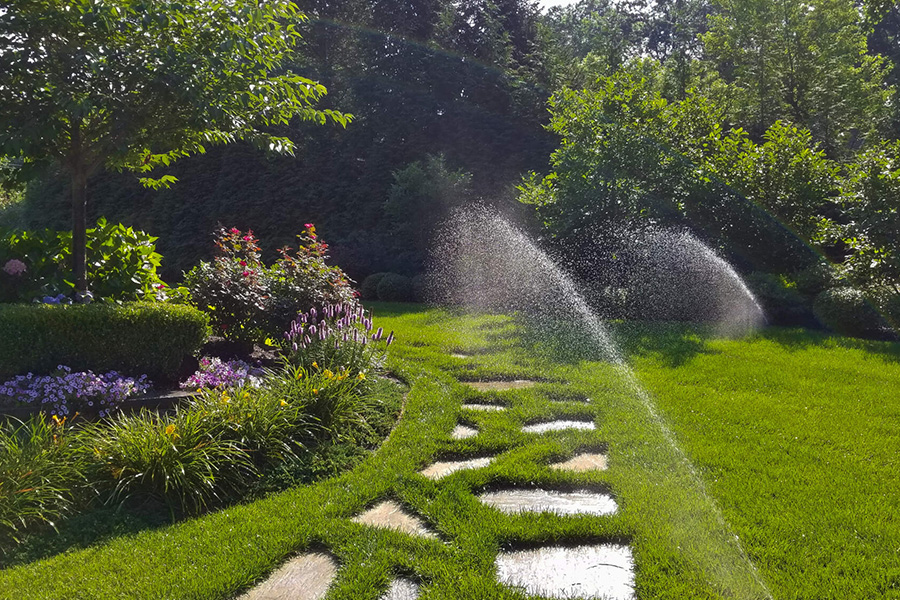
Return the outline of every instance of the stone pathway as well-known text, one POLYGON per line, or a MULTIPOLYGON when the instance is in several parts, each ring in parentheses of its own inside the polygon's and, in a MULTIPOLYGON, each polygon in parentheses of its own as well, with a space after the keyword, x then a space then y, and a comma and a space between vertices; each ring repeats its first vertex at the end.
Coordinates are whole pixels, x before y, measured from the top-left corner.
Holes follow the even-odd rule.
MULTIPOLYGON (((502 584, 519 589, 526 594, 554 598, 584 598, 618 600, 634 600, 635 579, 633 558, 629 546, 615 543, 570 545, 556 543, 527 549, 501 551, 495 560, 497 578, 502 584)), ((550 512, 561 516, 580 515, 609 516, 618 511, 616 500, 607 493, 588 490, 565 491, 537 488, 512 487, 481 493, 477 498, 484 504, 509 515, 532 512, 550 512)), ((262 583, 238 600, 317 600, 324 597, 337 574, 339 566, 332 556, 324 553, 304 553, 287 562, 262 583)), ((424 521, 393 500, 385 500, 352 518, 354 522, 371 527, 388 528, 413 536, 439 539, 424 521)), ((420 475, 436 481, 461 470, 485 468, 492 463, 496 456, 481 456, 476 458, 435 461, 419 471, 420 475)), ((608 469, 607 455, 595 449, 582 451, 567 459, 548 464, 549 469, 578 473, 608 469)), ((522 432, 540 434, 551 431, 596 430, 593 420, 580 420, 576 418, 533 423, 522 427, 522 432)), ((378 599, 383 600, 415 600, 421 595, 418 583, 398 576, 378 599)), ((480 391, 499 391, 532 387, 536 381, 516 380, 506 381, 463 382, 480 391)), ((479 434, 478 429, 458 423, 449 436, 455 440, 469 439, 479 434)), ((462 405, 462 409, 477 411, 505 411, 508 407, 498 404, 471 403, 462 405)), ((559 396, 553 400, 565 402, 589 402, 587 398, 559 396)))

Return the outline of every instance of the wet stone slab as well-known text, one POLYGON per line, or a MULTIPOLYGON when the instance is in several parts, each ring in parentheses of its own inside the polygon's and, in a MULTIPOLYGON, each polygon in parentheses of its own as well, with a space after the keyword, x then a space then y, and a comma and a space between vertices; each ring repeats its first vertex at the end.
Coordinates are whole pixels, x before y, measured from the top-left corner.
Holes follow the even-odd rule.
POLYGON ((488 411, 504 411, 507 409, 506 406, 494 404, 486 404, 471 403, 467 404, 463 404, 462 408, 467 410, 488 411))
POLYGON ((392 500, 382 502, 365 512, 353 518, 354 522, 375 527, 389 528, 412 535, 436 539, 437 537, 426 525, 421 519, 406 512, 401 505, 392 500))
POLYGON ((557 420, 553 421, 531 424, 523 427, 522 431, 526 433, 543 433, 551 431, 556 431, 569 429, 590 430, 595 430, 596 426, 592 421, 572 420, 557 420))
POLYGON ((482 468, 489 465, 495 458, 490 456, 488 457, 482 457, 466 460, 444 461, 436 462, 418 472, 429 479, 436 480, 461 470, 482 468))
POLYGON ((466 385, 480 391, 499 391, 515 389, 523 389, 533 387, 539 383, 531 380, 512 380, 510 381, 496 381, 462 382, 466 385))
POLYGON ((554 463, 549 465, 551 469, 575 472, 583 472, 595 470, 606 470, 608 467, 607 455, 600 453, 595 453, 585 452, 576 455, 565 461, 554 463))
POLYGON ((478 430, 467 426, 461 425, 457 425, 451 433, 451 437, 458 440, 470 438, 475 436, 478 434, 478 430))
POLYGON ((393 580, 390 587, 378 600, 416 600, 419 596, 419 586, 410 580, 398 578, 393 580))
POLYGON ((264 581, 256 587, 241 596, 238 600, 319 600, 324 598, 338 570, 338 564, 330 555, 323 553, 304 553, 290 560, 274 572, 264 581))
POLYGON ((499 582, 509 586, 524 589, 527 594, 555 598, 581 598, 619 600, 635 600, 634 587, 635 579, 633 558, 629 546, 616 544, 601 544, 572 547, 550 546, 528 550, 501 552, 495 560, 499 582))
POLYGON ((567 492, 538 489, 510 489, 483 493, 479 497, 480 501, 505 513, 512 514, 527 512, 550 512, 562 515, 584 514, 604 516, 614 514, 618 508, 614 499, 608 494, 593 492, 586 490, 567 492))

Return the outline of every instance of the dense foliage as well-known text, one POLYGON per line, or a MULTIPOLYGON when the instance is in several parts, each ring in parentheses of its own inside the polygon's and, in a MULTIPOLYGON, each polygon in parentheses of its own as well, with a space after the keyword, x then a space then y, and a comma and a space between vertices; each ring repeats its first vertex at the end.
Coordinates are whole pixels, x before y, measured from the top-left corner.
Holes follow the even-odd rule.
POLYGON ((0 305, 0 377, 7 378, 31 372, 45 375, 54 372, 59 365, 66 365, 76 371, 92 370, 96 372, 117 371, 129 376, 147 375, 154 383, 170 382, 177 377, 183 361, 198 351, 208 335, 208 316, 189 306, 161 303, 129 303, 121 305, 75 305, 71 306, 31 305, 0 305))
MULTIPOLYGON (((157 238, 121 224, 114 224, 101 217, 95 227, 86 231, 87 260, 91 266, 88 278, 94 299, 127 300, 152 300, 163 294, 166 286, 157 273, 162 257, 154 248, 157 238)), ((0 233, 0 302, 28 302, 48 296, 55 297, 61 294, 71 297, 74 286, 71 269, 72 251, 72 232, 44 230, 40 232, 20 231, 0 233)))
POLYGON ((326 265, 328 245, 320 241, 313 224, 306 224, 302 233, 298 235, 296 248, 286 247, 279 250, 280 258, 268 267, 262 260, 260 247, 252 231, 242 232, 236 228, 219 228, 215 242, 218 254, 212 262, 202 262, 185 275, 184 283, 193 304, 209 314, 214 330, 227 339, 246 343, 259 342, 278 337, 299 312, 310 307, 323 307, 326 303, 352 301, 353 292, 348 279, 339 267, 326 265))

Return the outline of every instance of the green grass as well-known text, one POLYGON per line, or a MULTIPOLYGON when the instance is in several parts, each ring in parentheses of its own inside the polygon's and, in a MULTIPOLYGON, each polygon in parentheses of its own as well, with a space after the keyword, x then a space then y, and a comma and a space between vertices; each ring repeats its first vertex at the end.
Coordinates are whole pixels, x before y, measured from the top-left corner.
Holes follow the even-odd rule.
POLYGON ((717 341, 684 328, 618 329, 624 347, 655 402, 649 406, 614 365, 536 351, 516 323, 504 317, 458 317, 442 311, 398 305, 376 305, 378 324, 398 332, 389 365, 411 385, 403 417, 383 447, 346 474, 169 526, 114 537, 98 545, 0 571, 0 598, 169 598, 224 599, 250 587, 297 550, 327 547, 342 565, 329 599, 378 599, 396 573, 420 580, 424 599, 526 597, 497 583, 492 562, 499 549, 542 542, 627 541, 635 551, 638 598, 763 598, 767 586, 776 598, 898 598, 898 523, 897 415, 900 410, 900 346, 883 344, 843 343, 808 334, 777 332, 742 341, 717 341), (611 489, 621 508, 613 517, 508 516, 481 505, 475 496, 481 489, 504 484, 611 489), (437 541, 357 525, 350 518, 384 498, 395 498, 421 516, 441 535, 437 541), (488 468, 456 473, 435 483, 415 473, 437 457, 487 454, 500 454, 488 468), (608 447, 610 470, 584 474, 560 473, 546 465, 583 448, 608 447), (555 417, 588 417, 596 423, 597 431, 525 435, 519 430, 523 423, 555 417), (458 381, 491 377, 540 379, 543 384, 523 390, 479 394, 458 381), (510 408, 502 413, 466 412, 459 405, 472 401, 499 401, 510 408), (458 421, 478 426, 478 437, 457 442, 448 435, 458 421), (562 392, 590 397, 591 403, 547 402, 562 392), (466 359, 451 357, 456 351, 475 355, 466 359))

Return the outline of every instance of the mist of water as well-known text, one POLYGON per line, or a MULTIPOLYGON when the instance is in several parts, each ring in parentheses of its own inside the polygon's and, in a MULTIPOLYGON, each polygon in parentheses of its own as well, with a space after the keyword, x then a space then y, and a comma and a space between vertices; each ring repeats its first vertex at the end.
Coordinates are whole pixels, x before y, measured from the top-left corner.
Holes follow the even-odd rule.
MULTIPOLYGON (((686 559, 699 568, 707 579, 732 597, 762 599, 771 595, 713 500, 707 493, 703 482, 656 408, 651 397, 641 385, 611 336, 604 322, 589 305, 572 279, 522 232, 490 209, 468 208, 455 214, 438 236, 433 255, 433 270, 429 278, 441 301, 482 311, 517 312, 528 316, 546 331, 560 323, 576 325, 584 333, 577 338, 592 347, 582 349, 584 353, 610 363, 631 397, 644 412, 643 420, 661 434, 670 460, 686 474, 696 506, 684 507, 679 517, 683 522, 677 531, 688 532, 697 539, 681 539, 673 532, 672 547, 680 548, 686 559), (716 522, 715 531, 703 531, 709 522, 716 522), (693 543, 702 537, 705 543, 693 543)), ((744 329, 759 323, 762 313, 749 291, 729 265, 689 234, 656 232, 654 236, 664 256, 657 259, 658 267, 665 272, 667 261, 688 266, 721 286, 719 297, 738 297, 737 308, 718 312, 718 321, 727 323, 730 319, 744 329)))

